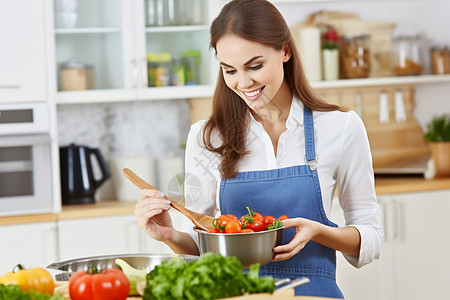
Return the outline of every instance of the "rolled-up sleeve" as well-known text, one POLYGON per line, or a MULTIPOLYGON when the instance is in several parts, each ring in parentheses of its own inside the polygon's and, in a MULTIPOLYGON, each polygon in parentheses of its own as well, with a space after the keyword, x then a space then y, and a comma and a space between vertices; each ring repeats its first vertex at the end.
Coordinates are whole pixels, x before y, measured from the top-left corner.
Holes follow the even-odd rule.
POLYGON ((381 226, 380 213, 374 186, 374 179, 371 154, 369 142, 363 122, 356 113, 350 111, 346 124, 339 152, 339 160, 337 171, 338 198, 344 213, 345 221, 346 226, 353 226, 359 231, 361 238, 361 244, 359 258, 344 254, 344 257, 354 266, 359 268, 369 263, 373 260, 379 258, 384 239, 384 234, 381 226))

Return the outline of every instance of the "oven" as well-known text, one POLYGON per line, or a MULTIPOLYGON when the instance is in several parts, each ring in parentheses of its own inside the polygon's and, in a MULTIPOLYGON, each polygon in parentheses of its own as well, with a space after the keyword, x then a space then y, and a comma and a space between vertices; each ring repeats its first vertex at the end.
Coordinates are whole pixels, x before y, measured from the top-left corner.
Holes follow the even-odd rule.
POLYGON ((56 207, 52 186, 51 147, 49 108, 47 102, 35 102, 31 103, 11 104, 0 104, 0 216, 6 216, 47 213, 54 212, 56 207))

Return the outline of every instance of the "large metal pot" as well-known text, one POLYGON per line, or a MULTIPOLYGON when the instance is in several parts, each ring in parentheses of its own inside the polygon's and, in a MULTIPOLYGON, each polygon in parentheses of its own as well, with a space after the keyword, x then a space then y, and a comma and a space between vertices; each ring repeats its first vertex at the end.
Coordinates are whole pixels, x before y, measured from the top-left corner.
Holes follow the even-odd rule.
POLYGON ((114 261, 119 258, 127 262, 128 264, 137 269, 146 270, 148 274, 155 266, 160 264, 164 261, 178 257, 188 261, 198 260, 199 256, 187 255, 165 254, 118 254, 116 255, 109 255, 78 258, 50 264, 47 268, 63 271, 62 273, 55 276, 56 280, 69 280, 71 275, 72 274, 78 271, 86 271, 90 268, 95 267, 98 269, 111 268, 120 268, 114 261))
POLYGON ((236 256, 241 262, 244 269, 248 269, 251 264, 255 263, 266 264, 272 260, 274 247, 281 244, 282 234, 282 228, 250 233, 209 233, 201 229, 193 228, 198 233, 200 254, 210 252, 219 253, 224 256, 236 256))

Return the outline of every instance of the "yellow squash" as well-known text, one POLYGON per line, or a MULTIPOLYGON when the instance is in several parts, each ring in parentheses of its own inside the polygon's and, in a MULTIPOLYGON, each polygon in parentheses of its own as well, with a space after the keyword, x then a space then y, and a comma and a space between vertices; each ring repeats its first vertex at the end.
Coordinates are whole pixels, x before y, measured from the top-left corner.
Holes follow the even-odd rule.
POLYGON ((7 285, 19 285, 24 291, 32 290, 47 294, 53 294, 55 285, 52 275, 49 272, 42 268, 38 268, 24 269, 21 265, 17 265, 13 270, 0 277, 0 283, 7 285))

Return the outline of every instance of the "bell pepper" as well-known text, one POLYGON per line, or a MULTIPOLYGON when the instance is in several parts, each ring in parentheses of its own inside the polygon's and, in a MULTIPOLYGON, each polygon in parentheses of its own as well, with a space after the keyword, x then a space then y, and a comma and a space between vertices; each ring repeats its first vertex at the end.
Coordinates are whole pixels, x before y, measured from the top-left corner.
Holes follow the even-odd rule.
POLYGON ((52 295, 54 291, 55 284, 52 275, 46 270, 38 267, 29 269, 24 269, 22 265, 18 264, 14 268, 12 272, 9 272, 0 277, 0 283, 7 285, 18 285, 22 290, 26 291, 31 290, 40 292, 46 294, 52 295))

